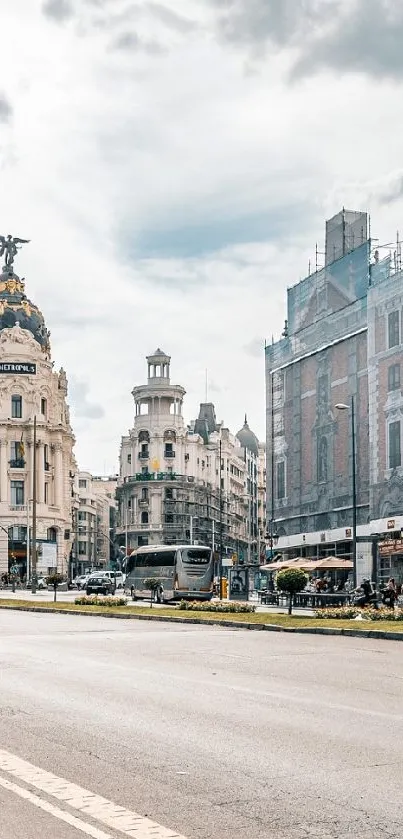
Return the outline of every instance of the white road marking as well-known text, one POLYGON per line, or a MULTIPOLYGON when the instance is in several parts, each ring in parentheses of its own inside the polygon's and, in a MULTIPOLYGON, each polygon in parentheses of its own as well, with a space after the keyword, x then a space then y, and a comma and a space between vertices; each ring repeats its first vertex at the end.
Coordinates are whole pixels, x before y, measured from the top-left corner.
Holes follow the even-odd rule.
POLYGON ((112 839, 111 835, 104 832, 53 805, 14 783, 0 777, 0 786, 28 801, 32 804, 48 813, 54 817, 81 831, 94 839, 112 839))
MULTIPOLYGON (((30 786, 40 790, 49 796, 59 799, 71 808, 91 817, 100 823, 134 839, 185 839, 187 838, 135 812, 131 811, 62 778, 46 771, 4 750, 0 750, 0 770, 11 775, 30 786)), ((87 834, 100 839, 110 839, 108 835, 101 832, 96 833, 90 833, 94 828, 81 822, 87 829, 87 834)), ((48 807, 52 806, 36 796, 32 796, 48 807)), ((18 786, 17 789, 32 795, 18 786)), ((3 786, 7 781, 0 779, 3 786)), ((66 811, 59 810, 63 815, 66 811)))

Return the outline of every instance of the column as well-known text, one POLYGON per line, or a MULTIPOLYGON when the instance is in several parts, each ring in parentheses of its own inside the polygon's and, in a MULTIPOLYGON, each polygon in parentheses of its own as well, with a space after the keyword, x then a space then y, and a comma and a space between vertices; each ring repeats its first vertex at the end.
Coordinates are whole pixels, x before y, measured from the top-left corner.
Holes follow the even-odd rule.
POLYGON ((63 483, 63 462, 62 449, 61 444, 56 444, 55 449, 55 467, 54 471, 55 489, 55 506, 62 507, 63 483))
POLYGON ((6 503, 8 500, 8 466, 7 462, 8 456, 8 445, 6 441, 1 441, 1 463, 0 467, 1 471, 0 480, 0 490, 1 502, 6 503))
POLYGON ((44 503, 44 445, 41 441, 37 446, 37 491, 38 503, 44 503))

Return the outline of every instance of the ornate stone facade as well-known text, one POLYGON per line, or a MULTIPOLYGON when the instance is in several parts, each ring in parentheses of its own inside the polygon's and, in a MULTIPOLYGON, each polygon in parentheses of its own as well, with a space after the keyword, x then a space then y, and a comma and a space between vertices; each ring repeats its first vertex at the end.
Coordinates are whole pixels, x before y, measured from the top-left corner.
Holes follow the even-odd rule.
POLYGON ((255 452, 246 452, 243 444, 216 420, 213 403, 202 403, 198 419, 186 427, 183 415, 184 388, 170 382, 170 358, 159 349, 148 359, 148 383, 134 387, 135 414, 134 425, 128 435, 122 438, 118 489, 119 511, 117 533, 121 545, 129 550, 145 544, 196 543, 210 545, 218 551, 220 538, 220 520, 222 524, 223 558, 235 556, 246 563, 248 559, 259 561, 259 533, 257 520, 258 442, 250 430, 255 443, 255 452))
POLYGON ((32 531, 33 461, 33 423, 36 416, 37 434, 36 467, 38 572, 44 572, 56 566, 61 571, 67 573, 72 540, 72 485, 76 468, 73 450, 75 440, 70 423, 69 408, 67 402, 67 379, 63 368, 57 373, 53 367, 48 333, 41 313, 25 296, 23 281, 11 271, 4 270, 0 277, 0 552, 0 574, 7 573, 12 563, 17 564, 22 578, 28 575, 31 567, 30 546, 32 531))

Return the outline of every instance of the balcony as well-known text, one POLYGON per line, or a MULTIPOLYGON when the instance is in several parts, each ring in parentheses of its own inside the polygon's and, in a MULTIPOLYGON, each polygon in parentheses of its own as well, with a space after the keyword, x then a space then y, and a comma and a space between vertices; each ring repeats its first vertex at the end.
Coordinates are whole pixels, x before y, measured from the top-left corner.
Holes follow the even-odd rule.
POLYGON ((171 459, 175 458, 175 452, 171 450, 165 450, 164 454, 164 458, 167 459, 171 459))
POLYGON ((141 507, 145 507, 149 505, 149 498, 140 498, 138 501, 139 506, 141 507))
POLYGON ((140 451, 138 454, 138 459, 141 460, 148 460, 150 456, 149 453, 148 449, 147 451, 140 451))
POLYGON ((178 476, 174 473, 165 473, 161 472, 155 473, 148 473, 138 473, 132 476, 128 476, 124 478, 124 483, 145 482, 153 481, 174 480, 180 479, 181 476, 178 476))
POLYGON ((24 459, 22 458, 16 458, 18 459, 13 459, 9 461, 9 465, 11 469, 24 469, 26 464, 24 459))
POLYGON ((26 511, 26 505, 22 504, 22 505, 11 504, 9 508, 10 512, 19 512, 21 513, 26 511))

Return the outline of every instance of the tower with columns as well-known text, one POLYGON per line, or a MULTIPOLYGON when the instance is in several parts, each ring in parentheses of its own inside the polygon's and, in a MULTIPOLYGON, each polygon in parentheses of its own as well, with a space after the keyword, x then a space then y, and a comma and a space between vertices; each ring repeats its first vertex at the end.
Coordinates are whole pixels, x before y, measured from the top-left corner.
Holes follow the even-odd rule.
POLYGON ((38 573, 47 573, 54 568, 67 573, 72 540, 72 485, 76 468, 73 450, 75 439, 71 428, 67 398, 67 379, 63 368, 58 373, 53 369, 48 331, 41 312, 26 296, 24 282, 14 273, 13 266, 4 266, 0 278, 0 576, 9 572, 12 566, 17 566, 21 579, 29 575, 31 564, 32 505, 34 472, 33 467, 33 424, 36 416, 36 473, 38 573))

